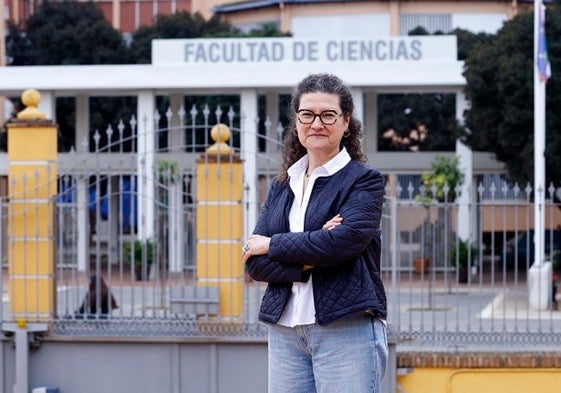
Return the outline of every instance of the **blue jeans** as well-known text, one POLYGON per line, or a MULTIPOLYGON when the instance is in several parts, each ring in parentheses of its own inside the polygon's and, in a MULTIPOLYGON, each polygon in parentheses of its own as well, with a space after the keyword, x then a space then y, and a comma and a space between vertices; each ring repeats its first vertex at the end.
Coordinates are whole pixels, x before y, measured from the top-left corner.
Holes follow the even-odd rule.
POLYGON ((362 314, 341 320, 327 326, 311 325, 298 326, 291 328, 278 325, 269 326, 268 370, 269 374, 268 393, 379 393, 381 389, 381 381, 385 372, 388 354, 386 327, 384 323, 368 314, 362 314))

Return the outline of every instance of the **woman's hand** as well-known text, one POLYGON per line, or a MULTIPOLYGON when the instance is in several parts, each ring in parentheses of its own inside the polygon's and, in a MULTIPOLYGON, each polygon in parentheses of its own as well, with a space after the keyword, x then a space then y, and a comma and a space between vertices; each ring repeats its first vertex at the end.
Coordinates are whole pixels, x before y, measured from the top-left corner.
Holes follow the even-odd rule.
POLYGON ((330 230, 336 227, 342 223, 343 219, 341 215, 339 214, 338 214, 324 224, 322 227, 323 230, 330 230))
POLYGON ((243 253, 243 258, 244 264, 251 256, 260 255, 264 255, 268 254, 269 250, 270 241, 270 237, 259 235, 251 235, 247 240, 244 245, 242 249, 243 253))

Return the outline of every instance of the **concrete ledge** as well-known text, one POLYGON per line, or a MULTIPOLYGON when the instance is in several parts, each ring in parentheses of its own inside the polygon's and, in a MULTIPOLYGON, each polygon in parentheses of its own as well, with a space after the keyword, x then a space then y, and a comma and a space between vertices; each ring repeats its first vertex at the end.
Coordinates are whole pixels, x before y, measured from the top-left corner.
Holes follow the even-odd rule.
POLYGON ((459 354, 426 352, 399 352, 397 355, 397 368, 506 368, 561 368, 561 351, 546 351, 542 352, 536 351, 521 352, 468 352, 459 354))

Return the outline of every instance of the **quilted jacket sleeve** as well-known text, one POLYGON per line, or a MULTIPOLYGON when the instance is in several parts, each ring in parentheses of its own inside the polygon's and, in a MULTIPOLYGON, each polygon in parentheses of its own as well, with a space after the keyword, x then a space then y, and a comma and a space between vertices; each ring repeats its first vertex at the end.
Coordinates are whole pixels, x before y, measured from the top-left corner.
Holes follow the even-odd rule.
MULTIPOLYGON (((272 259, 268 255, 252 256, 246 263, 246 268, 248 273, 254 280, 272 283, 306 282, 310 273, 303 272, 301 265, 286 262, 272 259)), ((268 233, 266 223, 271 219, 270 214, 270 206, 273 201, 280 191, 281 186, 275 179, 269 191, 261 213, 253 233, 268 236, 272 235, 268 233)))
MULTIPOLYGON (((320 229, 291 233, 279 233, 272 236, 268 255, 271 260, 286 262, 291 264, 310 265, 317 267, 333 267, 353 259, 366 249, 379 229, 380 224, 384 191, 384 177, 377 171, 371 169, 363 172, 357 177, 346 176, 351 183, 343 185, 349 190, 346 196, 336 208, 343 218, 343 223, 330 231, 320 229)), ((330 203, 330 197, 322 195, 325 203, 330 203)), ((312 215, 314 215, 314 210, 306 212, 312 215)), ((320 218, 324 223, 325 216, 320 218)))

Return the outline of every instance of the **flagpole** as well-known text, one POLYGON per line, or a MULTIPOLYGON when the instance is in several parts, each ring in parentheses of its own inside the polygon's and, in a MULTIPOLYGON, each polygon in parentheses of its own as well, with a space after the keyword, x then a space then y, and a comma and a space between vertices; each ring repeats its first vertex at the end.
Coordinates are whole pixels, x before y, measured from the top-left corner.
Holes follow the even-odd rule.
POLYGON ((528 272, 528 283, 529 305, 532 310, 547 310, 550 304, 551 296, 551 262, 545 262, 545 191, 545 106, 545 86, 547 78, 543 65, 547 59, 544 37, 545 32, 543 24, 542 5, 541 0, 534 0, 534 59, 533 63, 534 79, 534 262, 528 272))
POLYGON ((545 208, 545 195, 546 191, 545 182, 545 132, 546 84, 540 77, 540 72, 538 68, 538 63, 539 31, 543 22, 540 18, 540 14, 542 11, 542 0, 534 0, 534 59, 533 63, 534 85, 534 229, 534 264, 539 267, 543 263, 545 255, 545 208))

